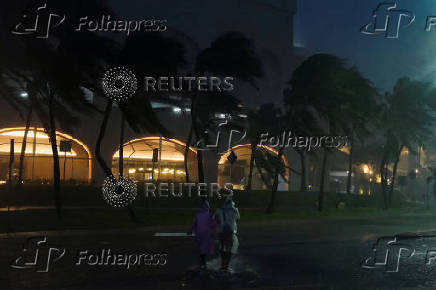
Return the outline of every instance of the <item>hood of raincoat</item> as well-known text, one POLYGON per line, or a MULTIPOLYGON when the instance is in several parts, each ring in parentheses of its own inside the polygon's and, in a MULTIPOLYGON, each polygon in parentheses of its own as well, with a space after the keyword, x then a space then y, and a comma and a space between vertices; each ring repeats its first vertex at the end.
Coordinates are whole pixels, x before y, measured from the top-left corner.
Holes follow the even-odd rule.
POLYGON ((206 201, 202 204, 201 209, 203 211, 209 211, 210 209, 210 205, 208 201, 206 201))
POLYGON ((235 206, 235 204, 231 198, 227 198, 227 199, 224 206, 226 208, 234 208, 235 206))

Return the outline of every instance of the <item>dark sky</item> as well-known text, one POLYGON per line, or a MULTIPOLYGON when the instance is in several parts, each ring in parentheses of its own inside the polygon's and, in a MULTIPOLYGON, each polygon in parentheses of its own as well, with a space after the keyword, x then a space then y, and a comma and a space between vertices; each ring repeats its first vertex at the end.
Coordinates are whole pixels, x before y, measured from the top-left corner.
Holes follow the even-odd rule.
POLYGON ((295 20, 295 45, 304 46, 310 53, 319 52, 332 53, 348 60, 351 65, 356 65, 366 77, 370 78, 379 89, 390 90, 398 78, 402 76, 408 76, 412 78, 436 83, 436 28, 429 32, 425 31, 426 16, 436 16, 436 0, 396 0, 398 9, 412 11, 416 16, 415 22, 411 25, 401 29, 398 39, 387 39, 382 35, 366 35, 359 32, 360 28, 371 21, 372 12, 381 2, 396 2, 394 1, 354 0, 299 0, 297 14, 295 20))
MULTIPOLYGON (((334 54, 347 60, 349 64, 357 66, 366 77, 372 80, 375 86, 383 90, 391 90, 397 79, 403 76, 408 76, 414 79, 427 81, 436 83, 436 55, 432 52, 436 51, 436 28, 429 32, 425 31, 426 16, 436 16, 436 0, 302 0, 298 0, 297 13, 294 20, 294 44, 305 48, 307 55, 320 52, 334 54), (365 35, 360 32, 360 28, 372 20, 372 12, 382 2, 397 2, 397 9, 407 10, 413 12, 416 18, 412 25, 400 29, 399 39, 388 39, 381 35, 365 35)), ((145 15, 160 17, 171 15, 171 22, 179 23, 192 36, 202 44, 209 43, 214 35, 213 27, 201 25, 201 16, 195 14, 189 15, 183 13, 172 16, 170 10, 179 11, 178 5, 195 7, 197 1, 178 2, 167 9, 163 9, 159 2, 144 2, 140 0, 110 0, 111 5, 120 15, 136 16, 145 15)), ((208 9, 207 14, 212 10, 217 13, 208 16, 225 23, 227 18, 220 5, 221 9, 208 9)), ((249 17, 253 21, 263 19, 267 9, 249 17)), ((218 2, 205 2, 211 4, 206 7, 214 6, 218 2)))

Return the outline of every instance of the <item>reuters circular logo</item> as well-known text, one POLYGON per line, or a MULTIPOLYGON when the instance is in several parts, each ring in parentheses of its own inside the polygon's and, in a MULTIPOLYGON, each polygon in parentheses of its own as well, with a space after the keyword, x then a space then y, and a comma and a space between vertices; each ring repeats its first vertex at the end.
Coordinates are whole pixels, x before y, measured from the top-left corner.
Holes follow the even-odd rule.
POLYGON ((122 177, 118 180, 113 177, 107 177, 103 184, 102 191, 104 200, 110 205, 116 207, 125 207, 132 203, 135 199, 137 195, 137 185, 130 179, 122 177))
POLYGON ((134 95, 137 89, 137 80, 135 75, 129 70, 123 67, 115 67, 108 70, 104 75, 102 83, 103 90, 107 98, 117 102, 124 102, 134 95))

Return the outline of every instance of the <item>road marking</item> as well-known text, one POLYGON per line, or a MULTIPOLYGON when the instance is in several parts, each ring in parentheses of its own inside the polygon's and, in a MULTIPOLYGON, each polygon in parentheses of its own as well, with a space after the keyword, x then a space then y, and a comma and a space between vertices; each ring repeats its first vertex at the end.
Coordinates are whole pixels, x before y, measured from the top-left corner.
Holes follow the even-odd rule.
MULTIPOLYGON (((316 284, 304 284, 300 285, 296 285, 282 286, 270 287, 254 288, 250 288, 252 290, 280 290, 299 289, 309 289, 326 290, 330 289, 328 285, 316 284)), ((248 290, 248 288, 246 289, 247 290, 248 290)))
POLYGON ((190 237, 195 236, 194 234, 182 233, 166 233, 162 232, 160 233, 158 232, 154 234, 154 236, 159 237, 190 237))

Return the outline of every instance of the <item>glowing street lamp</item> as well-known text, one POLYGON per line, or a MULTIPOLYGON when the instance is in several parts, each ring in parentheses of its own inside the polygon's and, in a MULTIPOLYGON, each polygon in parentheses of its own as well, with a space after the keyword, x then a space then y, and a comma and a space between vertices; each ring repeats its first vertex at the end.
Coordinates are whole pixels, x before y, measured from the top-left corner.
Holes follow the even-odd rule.
POLYGON ((363 164, 363 173, 366 174, 370 173, 370 171, 369 166, 365 164, 364 166, 363 164))

